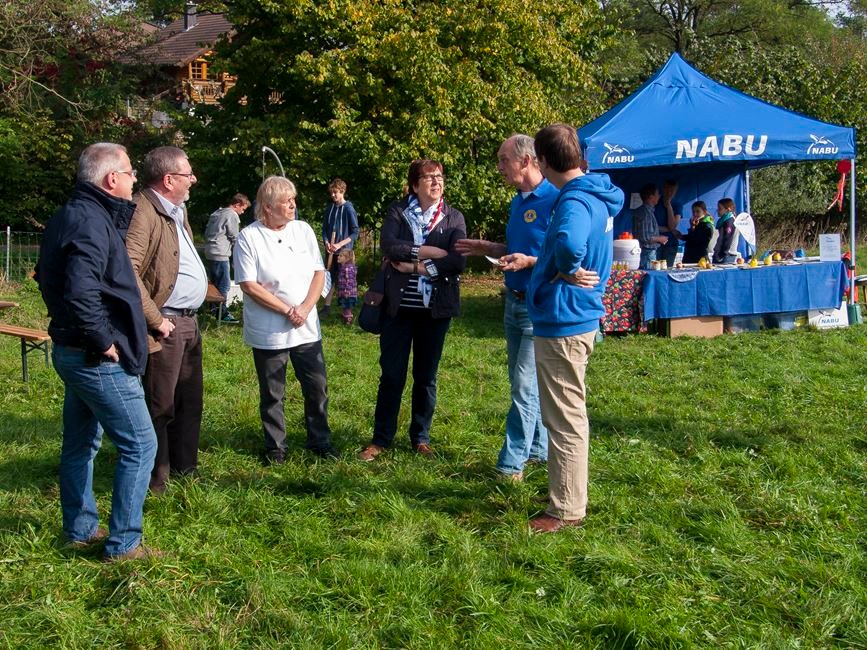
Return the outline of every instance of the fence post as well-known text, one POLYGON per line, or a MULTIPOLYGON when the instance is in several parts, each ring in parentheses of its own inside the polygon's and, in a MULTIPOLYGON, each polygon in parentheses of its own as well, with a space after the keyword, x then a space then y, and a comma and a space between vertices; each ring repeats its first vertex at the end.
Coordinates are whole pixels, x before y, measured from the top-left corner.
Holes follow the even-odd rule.
POLYGON ((6 226, 6 260, 5 277, 6 281, 10 281, 10 267, 11 245, 11 226, 6 226))

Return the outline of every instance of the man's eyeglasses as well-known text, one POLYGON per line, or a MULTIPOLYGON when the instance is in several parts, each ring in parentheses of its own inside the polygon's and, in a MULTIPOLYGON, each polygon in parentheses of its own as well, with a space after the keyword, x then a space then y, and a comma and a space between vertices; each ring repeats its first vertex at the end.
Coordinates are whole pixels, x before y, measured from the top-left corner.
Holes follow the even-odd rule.
POLYGON ((137 178, 137 172, 134 168, 130 170, 115 170, 115 173, 123 174, 127 174, 133 178, 137 178))
POLYGON ((428 174, 419 176, 419 180, 430 182, 436 181, 440 183, 444 182, 445 178, 443 174, 428 174))
POLYGON ((172 175, 183 176, 188 178, 195 177, 195 174, 191 172, 189 173, 188 173, 169 172, 168 175, 172 175))

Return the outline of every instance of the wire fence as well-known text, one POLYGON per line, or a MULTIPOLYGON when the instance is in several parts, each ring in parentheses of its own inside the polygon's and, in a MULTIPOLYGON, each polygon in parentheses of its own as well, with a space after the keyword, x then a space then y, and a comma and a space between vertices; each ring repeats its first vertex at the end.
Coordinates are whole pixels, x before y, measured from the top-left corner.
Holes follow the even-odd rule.
POLYGON ((42 233, 12 231, 10 226, 0 230, 0 280, 8 282, 20 282, 31 276, 35 268, 38 257, 42 237, 42 233))
MULTIPOLYGON (((41 233, 13 231, 8 227, 0 229, 0 281, 9 282, 22 282, 33 274, 38 258, 42 237, 41 233)), ((374 229, 361 229, 356 249, 365 256, 369 255, 374 267, 378 264, 378 231, 374 229)))

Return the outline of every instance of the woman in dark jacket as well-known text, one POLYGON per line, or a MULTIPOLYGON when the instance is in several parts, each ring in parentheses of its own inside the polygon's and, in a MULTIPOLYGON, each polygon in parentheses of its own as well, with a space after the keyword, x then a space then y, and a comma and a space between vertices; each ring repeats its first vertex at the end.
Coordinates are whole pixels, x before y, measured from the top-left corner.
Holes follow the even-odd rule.
POLYGON ((436 401, 437 370, 451 317, 459 314, 459 275, 465 267, 466 259, 454 249, 455 242, 466 237, 465 219, 459 211, 446 204, 443 198, 444 179, 442 163, 432 160, 416 160, 409 167, 407 196, 389 207, 381 232, 381 248, 389 264, 386 268, 385 313, 380 340, 380 357, 381 375, 377 398, 372 442, 360 454, 360 460, 371 461, 391 445, 396 434, 398 417, 411 351, 413 355, 413 383, 409 435, 414 451, 425 456, 432 455, 429 433, 436 401))
POLYGON ((707 212, 706 204, 702 201, 695 201, 692 206, 692 213, 691 224, 688 232, 684 237, 685 244, 682 262, 685 264, 689 263, 693 264, 698 263, 701 258, 711 259, 713 250, 711 243, 715 229, 713 219, 707 212))

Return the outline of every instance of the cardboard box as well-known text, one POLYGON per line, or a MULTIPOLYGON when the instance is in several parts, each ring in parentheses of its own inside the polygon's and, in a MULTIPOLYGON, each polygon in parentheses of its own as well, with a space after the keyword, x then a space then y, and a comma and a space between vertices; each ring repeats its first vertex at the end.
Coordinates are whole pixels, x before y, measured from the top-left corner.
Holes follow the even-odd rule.
POLYGON ((723 321, 722 317, 690 317, 686 318, 672 319, 665 321, 664 330, 669 337, 685 336, 689 336, 709 338, 723 334, 723 321))

